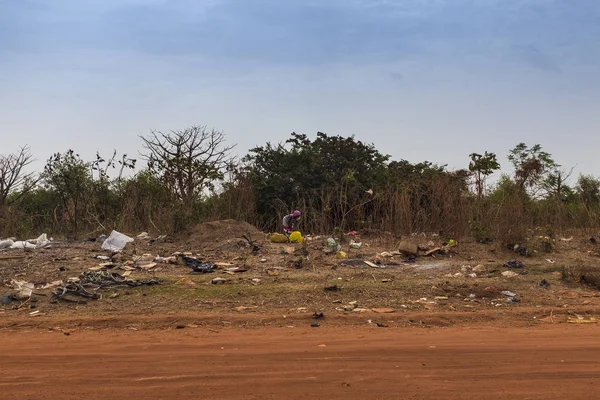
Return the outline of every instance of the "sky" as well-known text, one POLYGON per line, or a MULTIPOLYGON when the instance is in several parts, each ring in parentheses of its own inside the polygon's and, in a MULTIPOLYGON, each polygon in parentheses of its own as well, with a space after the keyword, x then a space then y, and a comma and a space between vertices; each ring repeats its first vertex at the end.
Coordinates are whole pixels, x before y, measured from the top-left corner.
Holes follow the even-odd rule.
POLYGON ((467 167, 470 152, 496 152, 504 170, 508 171, 507 151, 518 143, 539 144, 561 164, 580 173, 600 174, 600 1, 591 0, 0 0, 0 155, 28 144, 37 160, 34 166, 41 169, 52 153, 73 149, 90 161, 97 151, 106 156, 114 150, 137 157, 141 148, 140 134, 204 125, 223 131, 240 156, 253 146, 284 141, 293 131, 315 137, 317 131, 354 137, 373 144, 386 155, 415 162, 427 160, 457 168, 467 167))

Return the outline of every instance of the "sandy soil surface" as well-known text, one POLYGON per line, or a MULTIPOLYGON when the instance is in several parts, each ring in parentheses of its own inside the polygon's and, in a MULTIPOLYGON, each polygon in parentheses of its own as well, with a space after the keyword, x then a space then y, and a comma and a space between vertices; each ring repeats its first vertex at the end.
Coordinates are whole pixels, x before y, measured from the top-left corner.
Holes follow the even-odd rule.
POLYGON ((598 399, 596 387, 600 373, 600 350, 597 325, 547 325, 534 328, 497 328, 441 329, 354 327, 224 329, 218 330, 204 328, 139 331, 123 330, 78 330, 65 333, 60 330, 17 330, 0 332, 0 393, 7 399, 256 399, 508 399, 598 399))

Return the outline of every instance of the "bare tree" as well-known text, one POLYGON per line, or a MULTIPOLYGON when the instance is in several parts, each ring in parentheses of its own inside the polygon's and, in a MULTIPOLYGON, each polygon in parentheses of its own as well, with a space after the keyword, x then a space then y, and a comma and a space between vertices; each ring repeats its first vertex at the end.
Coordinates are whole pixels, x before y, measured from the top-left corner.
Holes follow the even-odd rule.
POLYGON ((186 204, 190 205, 208 189, 214 188, 214 182, 223 178, 225 169, 231 159, 230 152, 236 145, 225 145, 225 135, 221 132, 214 129, 209 130, 204 126, 194 126, 182 131, 172 131, 167 134, 161 132, 153 131, 146 137, 141 136, 144 148, 148 151, 141 156, 148 162, 148 168, 165 182, 174 194, 186 204))
POLYGON ((38 181, 34 177, 34 173, 26 173, 24 169, 34 161, 29 146, 24 146, 19 148, 18 152, 5 155, 0 155, 0 206, 5 204, 10 193, 18 192, 17 197, 21 197, 32 189, 38 181))

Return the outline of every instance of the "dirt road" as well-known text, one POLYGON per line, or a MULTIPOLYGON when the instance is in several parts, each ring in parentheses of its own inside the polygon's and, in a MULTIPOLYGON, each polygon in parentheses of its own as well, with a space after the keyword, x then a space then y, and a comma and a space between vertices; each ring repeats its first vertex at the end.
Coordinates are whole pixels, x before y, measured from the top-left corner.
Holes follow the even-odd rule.
POLYGON ((124 330, 74 331, 69 336, 57 331, 0 331, 0 394, 7 399, 198 399, 480 399, 598 399, 597 385, 600 374, 600 327, 556 325, 529 329, 464 328, 458 329, 326 328, 229 329, 218 332, 202 328, 162 331, 128 331, 124 330))

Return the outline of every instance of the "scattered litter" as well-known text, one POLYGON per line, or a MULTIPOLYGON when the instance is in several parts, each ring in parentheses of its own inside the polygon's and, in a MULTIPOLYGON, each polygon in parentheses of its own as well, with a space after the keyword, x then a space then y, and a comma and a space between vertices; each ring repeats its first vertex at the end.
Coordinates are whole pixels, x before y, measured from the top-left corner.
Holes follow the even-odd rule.
POLYGON ((222 278, 218 277, 211 280, 211 283, 214 284, 223 284, 227 282, 227 279, 222 278))
POLYGON ((108 238, 104 242, 102 245, 102 249, 111 251, 116 252, 122 251, 128 242, 129 243, 134 242, 134 239, 123 234, 113 230, 108 238))
POLYGON ((349 246, 350 248, 355 249, 357 250, 361 248, 362 244, 363 243, 359 243, 352 241, 349 246))
POLYGON ((508 268, 512 268, 519 269, 524 267, 524 265, 521 261, 517 260, 511 260, 504 264, 504 267, 508 268))
POLYGON ((7 239, 5 240, 0 240, 0 249, 4 249, 11 248, 11 247, 14 243, 15 242, 11 239, 7 239))
MULTIPOLYGON (((247 268, 239 267, 227 267, 229 268, 225 268, 224 272, 228 274, 233 274, 247 272, 248 270, 247 268)), ((214 264, 217 265, 218 267, 218 264, 214 264)))
POLYGON ((288 254, 289 255, 293 254, 295 252, 295 248, 290 246, 286 246, 285 248, 284 246, 284 253, 288 254))
POLYGON ((0 296, 0 303, 2 303, 4 305, 9 305, 11 304, 13 300, 13 296, 9 294, 8 294, 4 296, 0 296))
POLYGON ((395 310, 391 308, 373 308, 372 311, 376 313, 391 313, 395 312, 395 310))
POLYGON ((163 282, 156 278, 148 280, 131 280, 127 279, 121 275, 107 271, 100 271, 94 272, 90 271, 86 271, 78 278, 73 278, 52 290, 53 297, 51 299, 52 302, 59 300, 69 301, 79 303, 81 300, 74 300, 66 296, 77 296, 92 299, 98 299, 102 297, 98 292, 100 289, 110 287, 136 287, 146 285, 157 285, 163 282))
POLYGON ((273 243, 288 243, 289 241, 287 236, 283 234, 279 233, 274 233, 270 235, 270 241, 273 243))
POLYGON ((24 300, 29 299, 32 295, 35 287, 33 283, 28 282, 24 281, 19 281, 11 280, 11 287, 19 293, 14 296, 20 300, 24 300))
POLYGON ((191 268, 193 273, 209 273, 213 272, 216 268, 215 264, 211 262, 203 262, 202 260, 185 256, 181 254, 177 257, 188 267, 191 268))
POLYGON ((595 244, 597 244, 597 240, 593 237, 590 237, 589 239, 590 243, 595 244))
POLYGON ((190 279, 185 277, 183 278, 182 278, 175 283, 175 285, 183 285, 192 286, 196 286, 196 283, 190 279))
POLYGON ((501 275, 508 278, 511 278, 519 275, 519 274, 512 271, 503 271, 501 275))
POLYGON ((363 308, 353 308, 352 310, 353 312, 362 313, 369 312, 373 311, 371 309, 363 308))
POLYGON ((550 285, 550 284, 546 279, 542 279, 539 284, 540 287, 549 287, 550 285))
POLYGON ((506 296, 511 297, 515 297, 516 295, 516 293, 508 291, 502 291, 501 293, 505 295, 506 296))
POLYGON ((18 249, 31 250, 36 248, 36 244, 32 244, 26 241, 16 241, 18 242, 14 242, 11 246, 10 249, 18 249))
POLYGON ((268 260, 264 258, 259 261, 262 263, 266 263, 267 261, 268 260))
POLYGON ((382 279, 382 283, 385 283, 392 282, 392 279, 382 279))
POLYGON ((335 256, 339 259, 340 259, 344 260, 348 258, 347 253, 346 253, 342 251, 338 251, 337 256, 335 256))
POLYGON ((445 252, 444 249, 445 248, 439 247, 432 249, 425 252, 425 256, 430 256, 434 257, 437 254, 442 254, 445 252))
POLYGON ((547 262, 551 264, 553 264, 556 262, 554 260, 550 259, 546 259, 547 262))
POLYGON ((475 266, 472 270, 475 272, 480 272, 478 273, 484 272, 486 271, 486 267, 480 264, 480 265, 475 266))
POLYGON ((311 322, 311 327, 316 328, 320 326, 317 322, 313 322, 312 324, 311 322))
POLYGON ((325 253, 330 254, 335 252, 336 253, 340 251, 341 251, 342 247, 336 240, 332 238, 328 238, 326 247, 324 250, 325 253))
POLYGON ((561 238, 560 240, 565 242, 569 242, 573 240, 574 239, 572 235, 571 237, 567 238, 561 238))
POLYGON ((411 255, 415 256, 419 254, 418 253, 419 249, 417 245, 409 242, 403 241, 401 241, 398 245, 398 250, 402 253, 406 255, 411 255))
POLYGON ((151 239, 150 235, 146 232, 141 232, 136 238, 136 239, 145 240, 149 240, 151 239))
POLYGON ((259 307, 255 306, 240 306, 235 308, 236 310, 236 311, 240 312, 250 310, 256 309, 259 307))
POLYGON ((335 292, 340 291, 340 288, 336 285, 332 285, 324 288, 325 291, 331 292, 335 292))
POLYGON ((380 268, 377 265, 369 261, 364 261, 364 264, 368 265, 369 267, 376 268, 380 268))
POLYGON ((323 312, 318 312, 320 313, 315 312, 313 315, 313 319, 323 319, 325 317, 323 312))
POLYGON ((569 317, 568 319, 568 323, 576 323, 580 324, 587 323, 597 323, 597 321, 595 318, 591 317, 588 319, 586 319, 582 317, 572 318, 574 317, 569 317))

